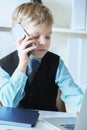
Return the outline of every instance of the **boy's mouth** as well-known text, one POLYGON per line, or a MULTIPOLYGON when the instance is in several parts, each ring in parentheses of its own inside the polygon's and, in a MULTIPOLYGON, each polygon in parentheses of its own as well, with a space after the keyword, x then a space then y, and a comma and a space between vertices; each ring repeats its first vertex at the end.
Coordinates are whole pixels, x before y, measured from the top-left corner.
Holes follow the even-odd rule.
POLYGON ((38 52, 46 52, 46 49, 37 49, 38 52))

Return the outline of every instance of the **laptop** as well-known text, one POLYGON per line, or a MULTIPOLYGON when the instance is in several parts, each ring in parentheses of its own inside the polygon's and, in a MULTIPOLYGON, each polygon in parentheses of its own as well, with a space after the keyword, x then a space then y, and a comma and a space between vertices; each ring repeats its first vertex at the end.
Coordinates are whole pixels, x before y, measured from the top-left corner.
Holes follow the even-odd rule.
POLYGON ((60 130, 87 130, 87 89, 85 92, 83 101, 80 112, 78 117, 63 117, 59 118, 61 117, 56 117, 54 118, 55 117, 49 118, 43 118, 43 121, 48 124, 55 128, 55 129, 60 130))

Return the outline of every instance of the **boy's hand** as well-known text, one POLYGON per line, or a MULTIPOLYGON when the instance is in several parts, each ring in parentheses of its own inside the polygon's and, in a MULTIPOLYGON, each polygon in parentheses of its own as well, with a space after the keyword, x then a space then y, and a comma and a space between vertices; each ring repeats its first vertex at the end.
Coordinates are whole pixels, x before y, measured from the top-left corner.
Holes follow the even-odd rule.
POLYGON ((21 71, 25 73, 26 72, 26 68, 28 63, 29 58, 27 54, 31 51, 36 49, 36 46, 26 47, 29 46, 32 42, 33 44, 34 40, 31 40, 29 36, 26 37, 24 36, 21 38, 20 39, 17 43, 18 53, 19 59, 19 63, 18 67, 21 71))

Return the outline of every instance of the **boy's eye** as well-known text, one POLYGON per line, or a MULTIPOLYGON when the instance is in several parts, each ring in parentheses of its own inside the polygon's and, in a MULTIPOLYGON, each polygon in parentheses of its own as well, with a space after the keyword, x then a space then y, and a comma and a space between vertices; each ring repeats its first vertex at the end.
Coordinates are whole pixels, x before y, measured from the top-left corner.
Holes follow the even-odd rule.
POLYGON ((50 39, 52 37, 50 36, 46 36, 46 39, 50 39))
POLYGON ((34 39, 38 39, 40 37, 38 36, 33 36, 34 39))
MULTIPOLYGON (((39 36, 33 36, 34 39, 39 39, 41 37, 39 36)), ((50 36, 45 36, 46 39, 50 39, 52 37, 50 36)))

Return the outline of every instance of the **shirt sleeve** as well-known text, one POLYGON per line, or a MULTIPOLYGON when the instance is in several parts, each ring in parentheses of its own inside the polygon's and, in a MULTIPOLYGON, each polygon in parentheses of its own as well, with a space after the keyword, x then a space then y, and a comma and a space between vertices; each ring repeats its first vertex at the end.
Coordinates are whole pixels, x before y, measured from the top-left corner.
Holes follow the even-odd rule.
POLYGON ((17 107, 19 103, 19 101, 23 98, 25 83, 26 85, 27 76, 19 70, 17 69, 16 69, 11 77, 10 78, 9 74, 0 67, 0 100, 4 106, 15 107, 17 107))
POLYGON ((74 111, 77 112, 77 111, 79 112, 80 110, 83 98, 83 93, 81 87, 76 84, 73 79, 64 63, 60 58, 58 69, 56 74, 56 78, 55 81, 59 87, 60 90, 62 91, 61 98, 65 103, 66 104, 74 111))

